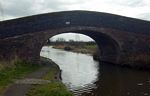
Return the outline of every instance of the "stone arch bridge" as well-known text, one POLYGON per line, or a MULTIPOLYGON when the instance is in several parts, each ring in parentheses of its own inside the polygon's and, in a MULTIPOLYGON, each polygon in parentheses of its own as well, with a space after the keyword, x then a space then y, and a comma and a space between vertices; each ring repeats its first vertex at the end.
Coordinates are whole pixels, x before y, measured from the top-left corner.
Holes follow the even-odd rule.
POLYGON ((66 11, 62 12, 57 12, 37 15, 20 18, 11 20, 1 21, 0 24, 0 62, 12 63, 18 60, 24 60, 28 62, 39 62, 40 54, 41 49, 46 41, 51 37, 58 34, 71 32, 76 33, 80 33, 88 36, 94 39, 98 45, 100 49, 100 60, 116 64, 135 66, 150 67, 150 22, 142 20, 125 17, 106 13, 86 11, 66 11))

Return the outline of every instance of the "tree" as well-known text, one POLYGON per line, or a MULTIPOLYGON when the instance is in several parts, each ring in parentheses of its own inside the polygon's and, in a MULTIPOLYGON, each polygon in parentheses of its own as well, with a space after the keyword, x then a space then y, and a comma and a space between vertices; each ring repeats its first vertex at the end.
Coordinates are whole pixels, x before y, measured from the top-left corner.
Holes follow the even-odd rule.
POLYGON ((56 42, 64 42, 67 41, 63 38, 58 38, 57 37, 56 42))
POLYGON ((70 39, 69 42, 76 42, 72 39, 70 39))

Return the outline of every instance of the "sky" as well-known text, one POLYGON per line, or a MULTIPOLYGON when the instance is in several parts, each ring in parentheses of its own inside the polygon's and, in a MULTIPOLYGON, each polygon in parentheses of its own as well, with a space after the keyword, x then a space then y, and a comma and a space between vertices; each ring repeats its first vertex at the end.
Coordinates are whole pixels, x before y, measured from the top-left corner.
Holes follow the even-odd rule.
POLYGON ((93 39, 88 36, 80 34, 72 33, 64 33, 66 34, 62 34, 54 36, 51 38, 50 39, 50 40, 55 41, 59 38, 62 38, 66 41, 72 40, 77 41, 95 41, 93 39))
MULTIPOLYGON (((33 15, 45 13, 62 11, 73 10, 85 10, 102 12, 111 13, 129 17, 137 18, 150 21, 150 0, 0 0, 0 21, 17 18, 33 15)), ((80 38, 86 38, 86 37, 79 35, 80 38)), ((73 34, 72 36, 74 36, 73 34)))

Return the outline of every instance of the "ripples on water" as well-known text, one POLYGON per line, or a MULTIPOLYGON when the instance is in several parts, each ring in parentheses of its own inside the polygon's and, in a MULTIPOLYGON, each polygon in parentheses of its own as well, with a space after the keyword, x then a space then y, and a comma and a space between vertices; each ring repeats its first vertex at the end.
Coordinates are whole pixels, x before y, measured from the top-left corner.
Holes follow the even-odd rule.
POLYGON ((42 52, 41 50, 41 55, 51 59, 59 65, 62 70, 62 80, 65 85, 71 90, 74 92, 75 96, 150 96, 150 71, 142 71, 115 66, 105 63, 100 63, 100 64, 92 59, 92 56, 70 52, 65 51, 56 49, 54 49, 51 47, 43 47, 42 52))
POLYGON ((96 88, 96 84, 93 83, 96 82, 97 78, 98 70, 98 62, 94 61, 92 57, 93 56, 88 55, 75 53, 71 52, 64 51, 62 50, 54 49, 51 47, 43 47, 42 52, 41 50, 41 55, 51 59, 59 65, 61 70, 62 70, 62 80, 65 85, 76 95, 74 96, 79 96, 83 93, 85 92, 89 92, 90 93, 92 89, 96 88))
POLYGON ((92 84, 87 84, 83 86, 75 87, 70 87, 68 86, 69 89, 73 92, 75 96, 82 96, 83 93, 91 93, 93 89, 94 89, 98 88, 96 86, 96 84, 94 84, 90 83, 92 84))

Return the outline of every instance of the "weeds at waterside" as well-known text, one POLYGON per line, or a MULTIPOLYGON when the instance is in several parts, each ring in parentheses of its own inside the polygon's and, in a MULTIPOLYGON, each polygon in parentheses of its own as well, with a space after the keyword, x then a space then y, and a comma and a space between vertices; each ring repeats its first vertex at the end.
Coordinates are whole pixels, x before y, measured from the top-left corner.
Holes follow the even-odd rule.
POLYGON ((33 89, 26 95, 28 96, 73 96, 73 94, 67 90, 65 85, 64 85, 60 82, 52 82, 52 83, 40 85, 35 85, 33 89))
POLYGON ((0 69, 0 94, 2 94, 7 88, 10 84, 12 84, 14 79, 22 78, 26 76, 28 74, 38 69, 39 67, 40 69, 39 65, 26 63, 24 62, 18 62, 16 63, 12 66, 7 67, 0 69))
POLYGON ((50 80, 51 82, 51 83, 40 85, 34 85, 32 89, 31 89, 27 95, 28 96, 73 96, 73 95, 66 87, 62 82, 60 82, 58 73, 59 75, 60 71, 59 73, 60 69, 57 68, 57 66, 51 66, 50 70, 49 70, 45 76, 42 78, 45 80, 50 80))

